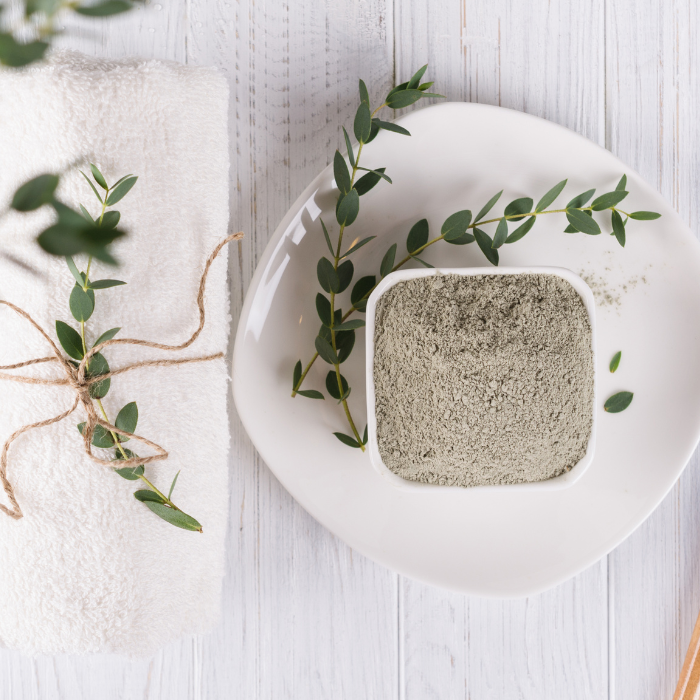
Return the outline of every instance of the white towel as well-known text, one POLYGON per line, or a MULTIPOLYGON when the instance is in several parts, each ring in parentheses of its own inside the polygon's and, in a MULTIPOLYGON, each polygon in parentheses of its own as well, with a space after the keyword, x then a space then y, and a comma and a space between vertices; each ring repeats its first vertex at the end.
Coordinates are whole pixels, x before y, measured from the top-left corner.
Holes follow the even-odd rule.
MULTIPOLYGON (((147 475, 165 492, 177 471, 182 469, 172 500, 202 523, 204 534, 179 529, 159 519, 132 496, 142 482, 126 481, 85 456, 76 424, 86 418, 78 411, 60 423, 23 434, 11 447, 8 475, 26 517, 16 522, 0 512, 0 640, 8 646, 31 652, 109 652, 143 656, 182 634, 205 631, 217 618, 223 573, 228 496, 227 458, 229 445, 227 410, 228 374, 224 358, 207 363, 137 370, 115 378, 104 403, 112 421, 123 404, 136 400, 140 412, 137 432, 164 447, 171 457, 147 466, 147 475)), ((112 248, 122 265, 116 269, 94 262, 90 278, 117 277, 128 285, 97 292, 96 311, 87 324, 90 337, 119 325, 122 336, 175 344, 186 340, 197 326, 196 290, 207 255, 228 232, 227 84, 214 70, 159 62, 94 60, 75 53, 59 53, 46 65, 26 71, 0 71, 0 213, 5 211, 18 184, 40 173, 96 163, 110 182, 132 172, 140 179, 117 207, 130 234, 112 248)), ((67 304, 73 281, 64 260, 42 253, 34 239, 52 217, 47 207, 30 215, 11 213, 0 219, 0 250, 40 271, 40 278, 0 256, 0 297, 22 307, 53 335, 56 318, 75 326, 67 304)), ((205 299, 208 323, 199 339, 184 353, 121 346, 104 350, 112 369, 145 358, 196 356, 226 351, 229 329, 226 252, 213 263, 205 299)), ((70 407, 75 397, 69 388, 0 382, 0 445, 18 427, 54 416, 70 407)), ((51 354, 40 335, 6 307, 0 307, 0 365, 51 354)), ((97 213, 99 204, 78 171, 72 170, 58 192, 63 201, 97 213)), ((41 365, 20 372, 57 377, 57 366, 41 365)), ((146 446, 134 445, 136 452, 148 454, 146 446)))

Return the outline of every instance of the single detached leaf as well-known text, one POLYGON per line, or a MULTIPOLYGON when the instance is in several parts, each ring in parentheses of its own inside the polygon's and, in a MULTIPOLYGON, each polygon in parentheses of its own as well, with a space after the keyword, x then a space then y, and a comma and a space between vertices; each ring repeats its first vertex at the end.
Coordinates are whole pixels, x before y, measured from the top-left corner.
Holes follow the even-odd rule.
POLYGON ((343 194, 347 194, 350 190, 351 186, 351 177, 345 159, 338 150, 336 150, 333 165, 334 175, 337 187, 343 194))
POLYGON ((362 102, 366 103, 369 108, 370 105, 370 100, 368 91, 366 85, 361 78, 359 81, 359 91, 361 103, 362 102))
POLYGON ((351 142, 348 134, 344 126, 342 129, 346 146, 348 158, 350 162, 350 165, 354 168, 356 164, 355 158, 351 142))
POLYGON ((332 317, 330 300, 319 292, 316 297, 316 307, 318 315, 323 325, 330 327, 332 317))
POLYGON ((621 190, 615 190, 601 195, 592 201, 591 205, 592 211, 601 211, 613 207, 625 198, 628 194, 628 192, 621 190))
POLYGON ((117 469, 115 467, 114 472, 123 478, 132 481, 138 480, 140 476, 144 474, 144 465, 139 465, 134 467, 128 467, 117 469))
POLYGON ((78 322, 84 322, 88 320, 94 311, 94 298, 79 285, 75 284, 70 294, 69 303, 70 309, 73 316, 78 322))
POLYGON ((475 224, 479 221, 490 211, 501 196, 503 192, 503 189, 489 200, 479 212, 474 221, 475 224))
POLYGON ((367 243, 377 237, 375 236, 371 236, 366 238, 365 238, 360 241, 351 247, 340 259, 347 257, 356 251, 367 243))
POLYGON ((614 373, 618 368, 620 363, 621 357, 621 351, 618 351, 613 357, 610 362, 609 368, 611 373, 614 373))
POLYGON ((80 14, 92 17, 101 17, 110 16, 126 12, 132 9, 133 5, 125 0, 105 0, 94 5, 76 7, 75 11, 80 14))
POLYGON ((348 435, 338 432, 332 433, 344 444, 354 448, 359 448, 360 444, 352 437, 348 435))
POLYGON ((378 168, 373 171, 371 171, 357 180, 354 187, 360 197, 372 189, 381 179, 381 175, 385 172, 386 168, 378 168))
POLYGON ((16 190, 11 203, 11 208, 17 211, 24 212, 32 211, 52 201, 56 189, 59 183, 59 177, 52 174, 44 174, 36 177, 23 184, 16 190))
POLYGON ((349 260, 347 260, 338 266, 337 272, 339 283, 337 293, 341 293, 347 289, 351 282, 354 274, 354 264, 349 260))
POLYGON ((376 278, 373 276, 366 276, 359 279, 353 287, 351 294, 351 303, 355 306, 359 301, 364 299, 369 296, 369 295, 376 285, 376 278))
POLYGON ((336 211, 336 216, 337 220, 340 225, 350 226, 355 220, 359 212, 359 194, 357 190, 353 188, 346 195, 339 199, 336 211))
POLYGON ((302 375, 302 364, 300 359, 296 364, 293 371, 293 390, 295 390, 298 385, 302 375))
POLYGON ((324 338, 319 335, 315 340, 315 346, 317 351, 322 359, 329 364, 339 364, 339 359, 330 342, 329 342, 324 338))
POLYGON ((102 217, 101 221, 99 224, 101 228, 106 229, 110 229, 115 228, 118 224, 120 220, 120 212, 115 210, 110 211, 106 211, 102 217))
POLYGON ((398 125, 388 122, 377 119, 379 118, 374 118, 373 122, 381 129, 397 133, 404 135, 411 136, 410 132, 404 128, 398 125))
POLYGON ((627 177, 624 173, 615 189, 618 190, 626 190, 627 181, 627 177))
POLYGON ((397 249, 397 245, 395 242, 387 251, 382 260, 380 267, 380 275, 382 278, 389 274, 392 270, 394 266, 395 257, 397 249))
POLYGON ((387 106, 393 109, 398 109, 406 107, 416 102, 427 94, 416 89, 406 89, 389 94, 386 100, 387 106))
POLYGON ((102 280, 91 281, 88 286, 91 289, 96 290, 105 289, 126 284, 127 283, 119 280, 104 279, 102 280))
POLYGON ((591 189, 573 198, 566 206, 567 209, 572 208, 580 208, 584 206, 593 196, 595 192, 595 189, 591 189))
POLYGON ((108 191, 108 186, 106 181, 104 177, 98 168, 94 164, 90 163, 90 168, 93 176, 95 180, 101 188, 108 191))
POLYGON ((354 330, 365 326, 365 321, 360 319, 351 319, 340 324, 334 327, 335 332, 354 330))
POLYGON ((530 217, 512 232, 506 239, 505 243, 510 244, 516 242, 522 238, 531 230, 534 225, 536 221, 536 216, 530 217))
POLYGON ((625 410, 631 403, 633 398, 633 392, 623 391, 612 396, 605 402, 604 407, 605 411, 609 413, 618 413, 625 410))
POLYGON ((492 265, 497 266, 499 262, 499 256, 498 251, 493 249, 492 246, 493 240, 482 230, 475 227, 474 231, 477 244, 492 265))
MULTIPOLYGON (((136 429, 138 421, 138 410, 136 402, 130 402, 121 409, 118 414, 115 421, 115 426, 121 430, 130 433, 134 433, 136 429)), ((120 440, 129 439, 125 436, 119 436, 120 440)))
POLYGON ((428 63, 419 69, 412 77, 408 82, 407 89, 418 89, 421 80, 427 69, 428 63))
POLYGON ((353 126, 355 136, 359 143, 366 143, 371 134, 372 122, 372 118, 370 112, 369 105, 363 101, 360 104, 356 113, 353 126))
POLYGON ((467 230, 471 221, 471 210, 461 210, 447 217, 441 228, 441 234, 446 242, 450 242, 463 237, 467 230))
POLYGON ((638 211, 629 214, 629 218, 637 220, 654 220, 660 218, 661 214, 655 212, 647 211, 638 211))
POLYGON ((355 333, 354 329, 349 331, 341 331, 336 334, 336 343, 337 353, 340 364, 344 363, 350 355, 354 346, 355 340, 355 333))
POLYGON ((566 209, 566 215, 569 222, 576 230, 589 235, 597 235, 601 233, 600 227, 592 217, 587 215, 579 209, 566 209))
POLYGON ((149 500, 144 503, 156 515, 170 524, 185 530, 201 532, 203 528, 198 521, 184 512, 172 508, 156 501, 149 500))
POLYGON ((528 213, 532 212, 533 202, 532 198, 524 197, 526 198, 520 198, 513 201, 507 205, 504 211, 504 216, 509 217, 511 221, 518 221, 524 218, 528 213), (519 216, 513 216, 515 215, 521 215, 519 216))
POLYGON ((81 337, 77 331, 62 321, 56 321, 56 331, 57 337, 61 346, 70 357, 76 360, 81 360, 84 356, 81 337))
POLYGON ((94 185, 88 176, 81 170, 80 172, 83 176, 91 188, 97 198, 102 204, 104 203, 102 198, 98 192, 94 185))
POLYGON ((321 218, 320 220, 324 234, 325 239, 331 256, 335 256, 335 252, 333 249, 327 229, 321 218))
POLYGON ((618 211, 614 210, 612 212, 612 219, 613 233, 621 246, 624 247, 626 242, 626 232, 624 224, 621 216, 618 211))
POLYGON ((67 265, 77 284, 82 285, 85 283, 72 257, 69 255, 65 257, 67 265))
MULTIPOLYGON (((93 433, 91 444, 97 447, 105 449, 114 447, 115 443, 110 432, 100 425, 96 423, 93 433)), ((86 422, 80 422, 77 427, 82 436, 84 433, 86 422)))
POLYGON ((562 191, 567 183, 567 179, 564 179, 547 192, 540 200, 535 208, 535 212, 540 212, 544 210, 553 203, 562 191))
POLYGON ((429 225, 427 219, 422 219, 415 223, 409 232, 406 245, 408 253, 412 254, 424 246, 428 242, 429 236, 429 225))
POLYGON ((168 500, 171 500, 172 495, 180 473, 179 469, 175 476, 171 485, 170 488, 168 496, 168 500))
POLYGON ((322 393, 316 390, 298 390, 297 393, 307 398, 324 400, 325 398, 322 393))
MULTIPOLYGON (((331 371, 327 373, 326 382, 326 388, 331 397, 337 400, 341 400, 341 394, 339 390, 337 376, 335 371, 331 371)), ((346 395, 349 389, 348 384, 344 376, 340 374, 341 378, 341 382, 343 389, 342 397, 346 395)))
POLYGON ((332 292, 337 293, 339 288, 340 282, 336 271, 332 263, 324 257, 322 257, 317 264, 317 277, 322 288, 328 293, 332 292))
POLYGON ((95 347, 106 341, 110 340, 115 337, 121 328, 119 326, 114 328, 110 329, 99 336, 95 342, 94 341, 93 347, 95 347))
POLYGON ((508 236, 508 222, 504 216, 499 222, 496 229, 493 240, 492 245, 492 249, 498 249, 505 243, 508 236))
MULTIPOLYGON (((96 377, 108 373, 110 370, 106 358, 99 352, 92 356, 89 363, 90 365, 89 369, 86 373, 88 377, 96 377)), ((89 392, 91 397, 95 399, 100 399, 105 397, 109 390, 111 383, 111 377, 107 379, 91 384, 89 392)))
POLYGON ((149 502, 164 503, 163 498, 152 490, 142 489, 144 490, 139 490, 134 493, 134 497, 138 500, 142 502, 149 502))
MULTIPOLYGON (((138 178, 137 176, 131 176, 123 180, 112 189, 107 199, 107 205, 112 206, 121 200, 132 188, 135 185, 138 178)), ((108 0, 109 2, 113 0, 108 0)))

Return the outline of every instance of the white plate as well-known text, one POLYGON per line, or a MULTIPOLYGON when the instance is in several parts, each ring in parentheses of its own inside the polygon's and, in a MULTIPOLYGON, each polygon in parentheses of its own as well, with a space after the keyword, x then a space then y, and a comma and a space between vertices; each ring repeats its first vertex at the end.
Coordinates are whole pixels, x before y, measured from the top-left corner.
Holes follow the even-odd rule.
MULTIPOLYGON (((313 301, 317 292, 316 261, 327 252, 318 218, 332 225, 335 199, 330 168, 323 171, 307 188, 283 220, 262 256, 243 308, 234 350, 233 393, 241 419, 259 452, 280 481, 313 516, 358 551, 406 575, 444 587, 483 596, 512 597, 537 593, 574 575, 614 548, 649 516, 679 476, 699 440, 700 417, 700 245, 662 197, 604 149, 563 128, 525 114, 489 106, 452 103, 413 112, 400 120, 413 137, 383 132, 363 151, 363 166, 386 167, 395 184, 381 183, 361 199, 361 212, 348 237, 378 235, 354 256, 356 276, 377 273, 382 253, 395 241, 403 251, 407 232, 418 219, 427 216, 434 236, 448 214, 468 207, 475 213, 497 190, 507 189, 493 212, 497 216, 508 201, 523 196, 537 198, 567 176, 570 182, 557 204, 593 186, 600 193, 613 189, 624 171, 628 176, 627 211, 654 210, 664 214, 657 222, 629 221, 625 250, 610 235, 563 234, 566 222, 561 214, 543 216, 523 240, 500 249, 502 266, 560 266, 580 274, 591 284, 597 300, 597 367, 599 400, 596 457, 585 475, 570 489, 545 493, 456 488, 429 493, 397 490, 374 470, 367 455, 342 445, 331 432, 348 430, 334 400, 291 399, 292 369, 297 360, 309 361, 319 324, 313 301), (635 392, 633 403, 623 414, 604 414, 601 405, 606 396, 623 389, 635 392), (618 349, 624 353, 617 373, 611 376, 606 365, 618 349)), ((349 404, 362 428, 365 422, 363 332, 359 332, 353 354, 342 368, 353 389, 349 404)), ((438 242, 425 256, 434 266, 484 266, 485 260, 475 243, 461 248, 438 242)), ((318 360, 304 386, 324 390, 328 366, 318 360)))

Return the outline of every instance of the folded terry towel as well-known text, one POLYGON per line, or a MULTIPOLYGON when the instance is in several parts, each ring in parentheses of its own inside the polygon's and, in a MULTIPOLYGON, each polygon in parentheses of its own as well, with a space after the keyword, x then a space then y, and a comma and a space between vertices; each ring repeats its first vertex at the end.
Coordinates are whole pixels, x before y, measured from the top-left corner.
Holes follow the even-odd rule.
MULTIPOLYGON (((198 364, 140 369, 115 377, 104 403, 112 421, 123 405, 135 400, 139 408, 138 433, 166 448, 170 458, 147 466, 147 475, 165 493, 178 469, 181 473, 172 500, 202 523, 204 534, 178 529, 158 518, 132 496, 140 483, 125 480, 86 457, 76 424, 86 418, 78 411, 61 422, 23 434, 11 447, 8 475, 26 517, 15 521, 0 512, 0 642, 28 652, 113 652, 131 655, 147 654, 181 634, 206 630, 217 616, 224 565, 224 542, 227 520, 227 458, 229 442, 227 411, 227 368, 224 359, 198 364)), ((160 62, 93 60, 74 53, 61 53, 39 69, 0 72, 0 212, 5 211, 18 184, 44 171, 68 171, 59 191, 60 199, 77 207, 80 202, 96 215, 99 204, 74 165, 97 164, 110 183, 129 172, 140 176, 136 185, 118 207, 130 236, 117 242, 112 250, 122 264, 118 270, 94 262, 90 278, 118 277, 129 284, 99 292, 95 311, 88 324, 92 336, 119 325, 120 336, 176 344, 186 340, 197 326, 196 292, 205 259, 228 229, 227 84, 215 71, 160 62)), ((52 218, 46 207, 30 215, 9 213, 0 220, 0 297, 25 309, 52 335, 57 318, 75 326, 67 298, 74 283, 64 261, 41 252, 33 238, 52 218), (10 259, 28 264, 33 273, 10 259)), ((207 324, 199 339, 181 354, 123 345, 104 349, 112 369, 143 359, 202 356, 226 350, 229 328, 225 250, 211 268, 205 298, 207 324)), ((0 446, 18 427, 55 416, 71 406, 76 394, 70 389, 0 381, 0 446)), ((48 355, 45 339, 6 307, 0 307, 0 366, 48 355)), ((22 370, 40 376, 56 376, 57 366, 40 365, 22 370)), ((149 448, 134 446, 143 456, 149 448)))

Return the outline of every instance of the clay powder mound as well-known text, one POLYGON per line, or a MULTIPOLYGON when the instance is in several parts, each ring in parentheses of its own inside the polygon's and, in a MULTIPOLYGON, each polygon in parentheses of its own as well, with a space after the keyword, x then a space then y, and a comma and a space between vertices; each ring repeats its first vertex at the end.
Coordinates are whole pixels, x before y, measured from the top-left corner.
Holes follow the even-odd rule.
POLYGON ((571 469, 585 454, 593 425, 594 369, 590 320, 582 298, 565 279, 547 274, 465 276, 437 275, 400 282, 384 293, 376 305, 374 373, 378 447, 385 465, 403 479, 434 484, 468 486, 533 482, 553 478, 571 469))

